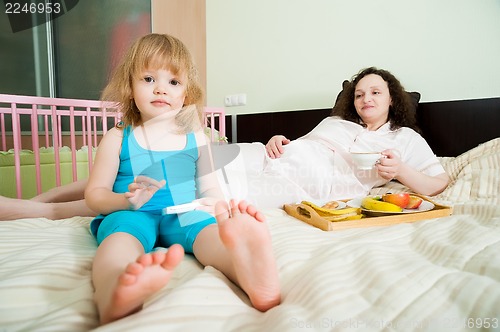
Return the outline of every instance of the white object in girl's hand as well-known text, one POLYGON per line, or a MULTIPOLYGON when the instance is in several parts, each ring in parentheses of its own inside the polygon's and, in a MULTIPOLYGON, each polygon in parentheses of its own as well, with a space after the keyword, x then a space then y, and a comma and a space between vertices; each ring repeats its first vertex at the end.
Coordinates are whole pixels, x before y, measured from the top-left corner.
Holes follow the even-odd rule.
POLYGON ((368 170, 372 169, 379 160, 380 158, 384 157, 381 153, 377 152, 351 152, 351 156, 358 169, 363 170, 368 170))
POLYGON ((201 205, 197 202, 193 202, 189 203, 172 206, 167 207, 162 210, 163 214, 175 214, 182 213, 194 210, 201 205))

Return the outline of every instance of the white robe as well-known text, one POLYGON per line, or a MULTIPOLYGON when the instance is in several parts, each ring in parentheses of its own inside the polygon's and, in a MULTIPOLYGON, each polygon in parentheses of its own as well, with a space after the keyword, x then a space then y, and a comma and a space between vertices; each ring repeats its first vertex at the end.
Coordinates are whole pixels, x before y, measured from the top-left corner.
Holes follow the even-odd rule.
POLYGON ((224 168, 229 182, 229 189, 226 184, 226 196, 239 199, 246 199, 260 208, 280 207, 284 204, 308 200, 322 203, 330 200, 354 198, 368 194, 371 188, 385 184, 387 181, 378 175, 376 169, 368 170, 357 170, 350 156, 349 151, 378 152, 390 149, 399 155, 403 162, 427 175, 434 176, 445 172, 439 161, 423 138, 413 130, 405 127, 391 132, 387 123, 375 131, 370 131, 360 125, 335 117, 327 117, 308 134, 284 146, 285 151, 279 159, 270 159, 265 152, 265 146, 260 143, 238 143, 240 154, 238 158, 224 168))

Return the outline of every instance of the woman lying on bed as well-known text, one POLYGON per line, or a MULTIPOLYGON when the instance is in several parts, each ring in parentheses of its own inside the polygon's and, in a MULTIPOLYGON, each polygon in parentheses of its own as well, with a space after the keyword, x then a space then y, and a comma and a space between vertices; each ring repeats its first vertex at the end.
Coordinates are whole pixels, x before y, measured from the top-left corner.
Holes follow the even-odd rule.
MULTIPOLYGON (((325 119, 307 135, 292 142, 281 135, 273 136, 265 147, 260 143, 240 144, 244 159, 253 165, 248 173, 246 198, 260 208, 273 207, 306 199, 322 201, 366 195, 371 188, 383 185, 394 178, 415 192, 426 195, 434 195, 443 191, 449 183, 448 175, 426 142, 416 131, 415 113, 411 109, 411 100, 397 79, 387 71, 374 68, 367 68, 358 73, 344 90, 333 110, 332 116, 325 119), (382 151, 383 155, 375 169, 368 171, 356 170, 348 151, 382 151)), ((76 216, 95 216, 94 212, 87 207, 83 199, 85 180, 53 189, 30 200, 22 200, 0 197, 0 220, 8 220, 35 217, 45 217, 51 219, 60 219, 76 216)))
MULTIPOLYGON (((295 185, 295 190, 284 190, 277 195, 276 185, 272 187, 274 197, 265 193, 252 202, 262 207, 261 203, 275 205, 309 199, 322 201, 343 198, 351 198, 365 195, 374 187, 381 186, 394 179, 406 186, 412 191, 425 195, 435 195, 443 191, 448 185, 449 178, 439 161, 425 140, 416 131, 416 115, 412 108, 411 99, 396 77, 387 71, 371 67, 360 71, 344 89, 332 112, 332 116, 325 119, 308 134, 292 142, 282 135, 273 136, 265 147, 269 158, 263 162, 263 170, 259 175, 260 187, 271 181, 262 179, 271 174, 276 178, 280 178, 285 186, 295 185), (356 170, 349 151, 366 152, 382 152, 383 156, 373 170, 356 170)), ((251 184, 256 182, 249 180, 251 184)))

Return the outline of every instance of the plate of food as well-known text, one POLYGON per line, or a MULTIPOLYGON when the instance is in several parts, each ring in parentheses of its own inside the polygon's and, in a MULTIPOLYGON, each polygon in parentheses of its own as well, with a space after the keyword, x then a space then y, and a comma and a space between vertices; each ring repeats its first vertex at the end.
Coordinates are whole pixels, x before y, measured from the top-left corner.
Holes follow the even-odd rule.
POLYGON ((361 208, 363 213, 374 216, 380 215, 403 214, 424 212, 434 209, 435 205, 429 201, 425 200, 418 196, 407 193, 400 193, 394 194, 390 193, 380 196, 369 196, 356 198, 347 202, 348 206, 361 208))

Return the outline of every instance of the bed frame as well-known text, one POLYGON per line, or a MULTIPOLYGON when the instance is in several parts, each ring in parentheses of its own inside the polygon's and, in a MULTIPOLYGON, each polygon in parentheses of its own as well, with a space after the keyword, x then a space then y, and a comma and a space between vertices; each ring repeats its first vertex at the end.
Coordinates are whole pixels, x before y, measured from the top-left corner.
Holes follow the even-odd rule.
MULTIPOLYGON (((100 140, 105 133, 119 122, 122 115, 116 111, 116 104, 92 100, 54 98, 0 94, 0 129, 1 133, 0 150, 5 151, 13 149, 16 191, 17 199, 22 197, 21 150, 31 150, 34 156, 34 166, 36 174, 36 191, 39 195, 42 191, 42 175, 40 163, 41 157, 40 148, 53 148, 55 176, 55 186, 61 186, 61 147, 69 146, 71 157, 72 181, 76 181, 79 177, 77 166, 77 152, 85 147, 87 153, 88 173, 92 169, 93 157, 100 140)), ((223 108, 207 107, 204 110, 204 122, 210 137, 213 142, 219 141, 225 137, 225 113, 223 108)))
POLYGON ((417 110, 417 118, 424 138, 426 139, 436 155, 444 157, 455 157, 483 143, 495 138, 500 137, 500 98, 486 98, 480 99, 445 101, 420 103, 417 110))
MULTIPOLYGON (((500 330, 500 138, 488 141, 454 158, 440 158, 451 180, 449 187, 442 193, 432 198, 433 202, 452 207, 452 215, 396 225, 325 231, 287 215, 281 208, 262 209, 272 241, 272 253, 276 258, 282 292, 281 304, 264 313, 253 308, 247 295, 218 270, 211 266, 204 266, 192 255, 186 255, 172 275, 168 284, 146 300, 143 310, 104 326, 99 326, 98 311, 93 301, 92 264, 97 248, 96 240, 89 231, 91 217, 77 216, 56 220, 39 217, 0 221, 0 331, 192 331, 471 331, 500 330)), ((472 113, 498 136, 498 123, 493 123, 498 110, 478 108, 473 101, 472 113), (493 117, 481 116, 492 111, 493 117)), ((467 135, 467 131, 484 131, 481 127, 470 127, 464 133, 452 131, 457 107, 449 110, 440 130, 450 130, 449 135, 467 135)), ((385 186, 373 188, 369 195, 381 195, 409 190, 399 183, 391 181, 385 186)), ((248 140, 255 140, 261 129, 275 135, 272 123, 261 122, 252 128, 248 140)), ((284 114, 279 126, 308 130, 304 123, 284 114)), ((274 191, 284 184, 270 181, 268 186, 255 189, 274 191)), ((234 167, 237 180, 245 176, 245 169, 234 167)), ((0 208, 14 203, 10 200, 0 200, 0 208)), ((428 108, 430 122, 438 111, 428 108)), ((303 112, 304 119, 309 118, 308 112, 303 112)))

